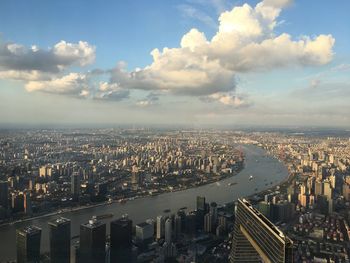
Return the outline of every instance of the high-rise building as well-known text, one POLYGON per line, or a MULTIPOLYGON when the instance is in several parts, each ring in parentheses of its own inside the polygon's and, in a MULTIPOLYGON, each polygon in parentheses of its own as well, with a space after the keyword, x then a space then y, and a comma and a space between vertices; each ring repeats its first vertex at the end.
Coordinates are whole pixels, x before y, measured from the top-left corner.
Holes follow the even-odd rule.
POLYGON ((215 225, 217 221, 217 204, 214 202, 213 201, 210 205, 210 213, 212 217, 212 224, 215 225))
POLYGON ((323 184, 324 194, 327 198, 328 201, 332 199, 333 188, 332 190, 331 186, 331 182, 329 181, 324 181, 323 184))
POLYGON ((39 263, 40 261, 40 253, 41 233, 41 229, 35 226, 27 226, 26 228, 20 229, 16 231, 17 258, 17 262, 20 263, 39 263))
POLYGON ((209 213, 207 213, 204 217, 204 231, 208 233, 211 233, 212 231, 212 215, 209 213))
POLYGON ((30 193, 29 191, 25 191, 23 195, 24 195, 24 211, 25 213, 30 215, 31 213, 32 215, 32 209, 31 198, 30 193))
POLYGON ((197 196, 197 211, 200 210, 205 211, 206 208, 205 197, 197 196))
POLYGON ((132 252, 132 221, 125 215, 123 217, 113 221, 110 224, 110 256, 111 262, 131 262, 132 252))
POLYGON ((174 219, 174 235, 173 235, 176 241, 178 239, 180 235, 182 230, 181 231, 182 220, 181 216, 177 215, 176 215, 174 219))
POLYGON ((80 191, 80 176, 78 172, 74 172, 71 176, 71 193, 75 198, 79 197, 80 191))
POLYGON ((157 215, 156 224, 156 238, 159 239, 163 238, 164 237, 165 225, 165 221, 163 216, 159 215, 158 217, 157 215))
POLYGON ((106 230, 106 225, 97 220, 94 216, 89 222, 81 225, 80 228, 80 241, 79 258, 79 262, 90 263, 94 263, 105 262, 106 230))
POLYGON ((230 258, 230 262, 274 262, 278 263, 286 262, 288 263, 293 262, 293 249, 292 251, 293 244, 291 240, 286 236, 261 213, 252 207, 252 206, 248 201, 239 199, 237 205, 235 227, 234 225, 233 243, 230 258))
POLYGON ((153 239, 154 231, 154 227, 153 225, 146 222, 141 222, 143 223, 136 224, 135 229, 136 238, 137 242, 147 242, 152 240, 153 239))
POLYGON ((61 217, 48 223, 49 228, 50 256, 50 263, 70 263, 70 252, 71 230, 71 223, 69 219, 63 218, 61 217))
POLYGON ((6 181, 0 181, 0 206, 7 210, 9 208, 9 204, 8 187, 8 182, 6 181))
POLYGON ((172 222, 171 218, 168 218, 165 223, 165 240, 169 245, 172 241, 172 222))

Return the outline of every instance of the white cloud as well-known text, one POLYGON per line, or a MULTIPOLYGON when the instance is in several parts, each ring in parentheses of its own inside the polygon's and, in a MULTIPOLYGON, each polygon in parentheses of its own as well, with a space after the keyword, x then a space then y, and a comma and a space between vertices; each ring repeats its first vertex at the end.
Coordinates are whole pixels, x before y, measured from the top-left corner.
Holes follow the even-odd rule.
MULTIPOLYGON (((182 37, 179 48, 171 48, 155 49, 150 53, 153 59, 152 63, 143 68, 137 68, 132 71, 128 71, 124 62, 120 63, 113 69, 102 73, 111 75, 108 82, 101 82, 96 89, 96 84, 91 84, 90 79, 102 72, 97 71, 85 74, 67 73, 69 67, 74 65, 83 66, 93 63, 95 56, 95 47, 86 42, 68 43, 62 40, 47 51, 34 46, 27 48, 21 45, 8 43, 0 45, 0 78, 20 79, 28 81, 25 86, 28 91, 40 91, 63 94, 70 94, 102 100, 121 100, 129 97, 131 90, 161 91, 170 94, 205 97, 225 105, 240 106, 244 105, 244 100, 235 94, 236 82, 237 75, 247 72, 258 71, 266 71, 281 67, 309 65, 313 66, 324 65, 332 60, 335 40, 331 35, 321 35, 313 37, 303 36, 297 40, 287 33, 276 34, 275 29, 279 22, 278 18, 283 8, 291 4, 292 0, 263 0, 254 7, 247 4, 233 7, 230 11, 222 12, 218 19, 218 30, 212 38, 208 39, 204 33, 194 28, 182 37)), ((148 99, 138 101, 140 105, 155 103, 148 99)), ((222 1, 211 0, 213 5, 222 6, 222 1)))
POLYGON ((130 93, 129 90, 123 89, 116 83, 100 82, 99 85, 98 91, 94 94, 93 98, 99 100, 122 101, 121 100, 128 98, 130 93))
POLYGON ((217 93, 234 92, 236 75, 245 72, 270 70, 276 68, 292 66, 303 66, 307 65, 316 66, 326 64, 332 60, 333 53, 332 49, 335 41, 331 35, 320 35, 313 38, 305 36, 300 39, 294 40, 291 35, 284 33, 278 35, 273 31, 278 22, 278 17, 282 9, 292 2, 288 0, 264 0, 253 7, 247 4, 235 7, 231 10, 222 13, 219 18, 219 27, 217 32, 211 40, 207 40, 205 34, 194 28, 184 35, 181 40, 180 47, 174 48, 154 49, 151 53, 154 62, 144 68, 129 72, 122 66, 115 67, 112 74, 111 82, 117 82, 122 88, 131 89, 154 90, 162 90, 173 94, 196 95, 203 96, 217 93))
POLYGON ((63 64, 68 64, 68 65, 76 63, 80 65, 81 66, 85 66, 94 62, 95 58, 95 47, 90 45, 89 43, 83 41, 79 41, 77 44, 71 43, 66 43, 68 42, 61 40, 63 41, 61 41, 55 45, 52 51, 56 56, 62 60, 63 64))
POLYGON ((28 92, 38 91, 50 93, 77 95, 82 94, 86 96, 88 92, 88 85, 87 80, 85 75, 77 73, 70 73, 62 77, 54 78, 50 80, 36 81, 30 81, 24 85, 28 92))
POLYGON ((34 45, 29 48, 19 44, 13 43, 0 43, 0 78, 15 79, 32 80, 39 77, 48 78, 48 75, 53 75, 61 72, 71 66, 77 65, 80 66, 85 66, 94 62, 95 56, 95 47, 86 42, 80 41, 77 43, 69 43, 64 41, 60 41, 52 48, 45 50, 34 45))
POLYGON ((243 97, 232 93, 225 93, 219 92, 201 98, 202 101, 211 103, 216 102, 226 106, 230 106, 235 108, 246 107, 250 105, 243 97))

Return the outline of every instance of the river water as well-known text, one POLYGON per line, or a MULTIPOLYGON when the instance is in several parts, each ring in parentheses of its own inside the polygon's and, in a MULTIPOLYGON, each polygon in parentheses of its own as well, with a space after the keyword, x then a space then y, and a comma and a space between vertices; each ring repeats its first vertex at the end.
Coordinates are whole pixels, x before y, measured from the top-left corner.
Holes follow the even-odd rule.
MULTIPOLYGON (((81 223, 86 222, 94 215, 99 215, 109 213, 113 213, 115 217, 104 220, 107 224, 107 232, 109 232, 109 221, 127 213, 134 223, 138 223, 150 218, 156 218, 157 215, 161 215, 165 209, 169 209, 174 212, 181 208, 186 206, 189 210, 195 208, 196 204, 196 196, 205 196, 208 203, 214 201, 220 204, 230 202, 238 198, 253 194, 257 191, 261 191, 271 187, 271 182, 275 185, 285 179, 288 175, 288 170, 283 164, 273 157, 267 156, 265 151, 257 146, 249 145, 245 145, 241 147, 245 154, 245 168, 237 175, 218 182, 177 192, 167 193, 152 197, 148 197, 132 200, 124 204, 114 203, 77 211, 62 213, 61 216, 71 219, 72 236, 79 234, 79 227, 81 223), (229 182, 237 182, 237 184, 229 186, 229 182), (253 175, 254 179, 249 181, 249 175, 253 175)), ((0 227, 0 262, 16 258, 16 250, 15 233, 16 229, 32 224, 42 228, 41 252, 48 251, 49 247, 47 222, 56 218, 57 216, 46 217, 4 226, 0 227)))

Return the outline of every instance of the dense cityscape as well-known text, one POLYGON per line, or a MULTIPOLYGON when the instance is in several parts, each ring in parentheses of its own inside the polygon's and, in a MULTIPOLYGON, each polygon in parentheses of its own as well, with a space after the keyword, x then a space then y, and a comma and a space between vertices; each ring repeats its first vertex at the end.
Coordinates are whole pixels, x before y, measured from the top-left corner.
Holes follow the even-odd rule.
MULTIPOLYGON (((98 214, 86 222, 80 222, 80 235, 72 236, 70 219, 64 217, 64 213, 116 203, 121 206, 136 199, 213 184, 218 184, 226 178, 235 177, 246 169, 244 145, 253 145, 265 151, 262 161, 269 156, 289 169, 286 178, 276 184, 265 179, 260 189, 256 188, 245 197, 256 211, 273 224, 289 238, 295 262, 349 262, 350 220, 349 208, 350 192, 350 141, 348 133, 331 134, 327 133, 267 132, 218 131, 212 130, 202 131, 190 130, 186 131, 139 129, 89 129, 85 130, 55 130, 1 131, 1 218, 3 226, 19 223, 38 217, 55 216, 49 223, 50 251, 40 251, 41 228, 32 224, 17 229, 17 262, 39 261, 46 262, 231 262, 237 256, 233 251, 235 236, 234 225, 239 221, 236 212, 238 203, 233 199, 221 204, 212 201, 208 203, 205 196, 196 196, 194 211, 184 206, 177 211, 166 210, 142 222, 133 223, 133 219, 125 214, 121 218, 112 219, 114 213, 98 214), (56 238, 55 231, 60 231, 60 238, 56 238), (106 224, 111 224, 107 233, 106 224)), ((252 174, 244 180, 249 181, 259 180, 258 175, 252 174)), ((237 181, 228 184, 232 190, 241 183, 237 181)))
POLYGON ((0 263, 320 263, 350 263, 350 1, 286 0, 202 0, 105 1, 67 0, 52 1, 34 0, 0 0, 0 263))

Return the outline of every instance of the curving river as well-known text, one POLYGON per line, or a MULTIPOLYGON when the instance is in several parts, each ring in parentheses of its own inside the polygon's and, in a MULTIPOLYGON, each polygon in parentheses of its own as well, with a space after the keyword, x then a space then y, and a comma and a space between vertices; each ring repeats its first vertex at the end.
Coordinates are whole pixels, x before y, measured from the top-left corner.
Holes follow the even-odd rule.
MULTIPOLYGON (((79 227, 81 223, 85 222, 94 215, 99 215, 109 213, 113 213, 115 217, 104 220, 107 224, 107 232, 109 232, 108 222, 124 214, 128 214, 135 224, 150 218, 154 218, 158 215, 163 214, 163 210, 168 209, 175 212, 182 207, 186 207, 190 210, 195 208, 196 204, 196 196, 205 196, 208 203, 214 201, 220 204, 230 202, 238 198, 253 194, 257 191, 261 191, 279 183, 288 176, 288 170, 283 164, 276 159, 267 155, 263 149, 253 145, 244 145, 242 148, 245 154, 245 168, 237 175, 218 182, 177 192, 167 193, 152 197, 148 197, 132 200, 124 204, 114 203, 77 211, 62 213, 61 216, 71 219, 72 227, 72 236, 79 234, 79 227), (237 182, 237 184, 229 186, 229 182, 237 182), (254 179, 249 181, 249 175, 253 175, 254 179)), ((16 258, 15 230, 24 226, 32 224, 36 225, 42 228, 42 233, 41 252, 48 251, 48 229, 47 222, 58 216, 48 216, 40 218, 5 226, 0 227, 0 262, 16 258)))

